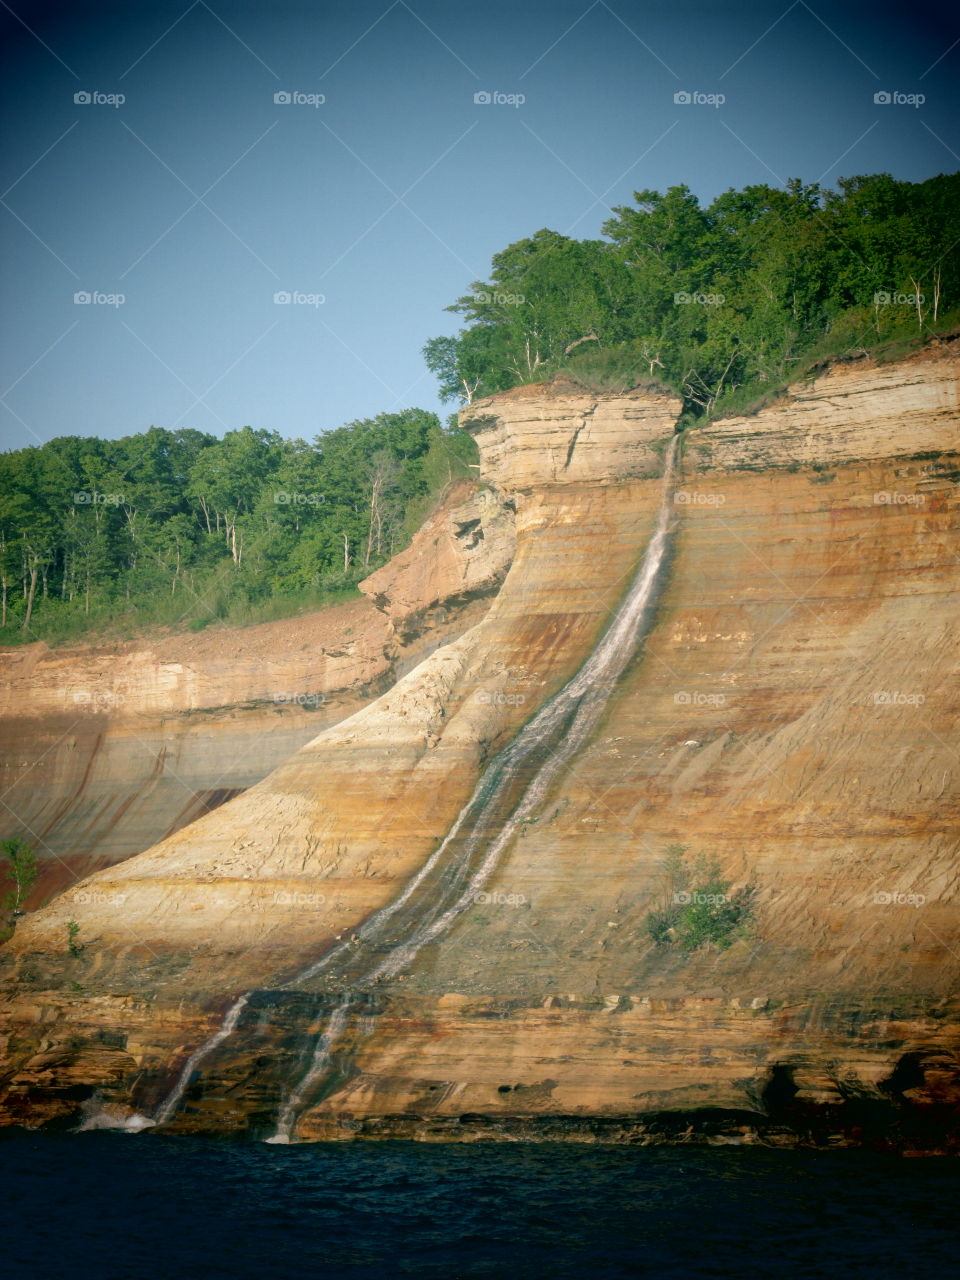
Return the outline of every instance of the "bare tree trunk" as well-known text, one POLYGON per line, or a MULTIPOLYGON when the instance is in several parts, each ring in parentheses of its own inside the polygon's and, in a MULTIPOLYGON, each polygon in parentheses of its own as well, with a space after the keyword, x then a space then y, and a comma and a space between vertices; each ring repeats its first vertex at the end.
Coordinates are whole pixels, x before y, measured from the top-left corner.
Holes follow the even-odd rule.
POLYGON ((911 285, 913 286, 915 302, 918 320, 918 329, 922 330, 923 326, 923 322, 922 297, 920 289, 920 281, 911 278, 911 285))
MULTIPOLYGON (((368 523, 368 535, 364 563, 364 569, 368 568, 372 551, 374 526, 381 521, 379 510, 380 497, 383 481, 379 474, 375 474, 372 481, 369 522, 368 523)), ((379 553, 379 541, 378 543, 378 555, 379 553)))
POLYGON ((569 356, 573 350, 583 343, 590 341, 599 341, 598 337, 595 333, 591 333, 576 340, 568 345, 564 351, 564 356, 569 356))
POLYGON ((345 572, 348 570, 350 562, 350 547, 348 535, 345 533, 341 535, 344 543, 344 562, 343 567, 345 572))
POLYGON ((25 616, 21 628, 24 632, 28 630, 32 616, 39 570, 39 564, 35 561, 30 567, 30 582, 27 597, 27 604, 25 616))
POLYGON ((725 379, 738 353, 734 351, 727 363, 713 394, 708 412, 712 411, 721 393, 725 379))

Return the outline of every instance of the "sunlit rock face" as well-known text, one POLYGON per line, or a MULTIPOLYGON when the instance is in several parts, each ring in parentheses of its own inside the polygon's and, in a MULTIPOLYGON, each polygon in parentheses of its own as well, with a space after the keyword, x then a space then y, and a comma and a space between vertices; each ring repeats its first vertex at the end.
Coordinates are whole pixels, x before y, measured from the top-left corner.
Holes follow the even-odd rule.
MULTIPOLYGON (((356 1011, 331 1056, 331 1072, 296 1122, 300 1140, 393 1134, 431 1139, 484 1137, 886 1142, 922 1150, 955 1141, 960 1033, 956 1004, 957 783, 958 361, 947 346, 887 367, 859 361, 828 372, 755 415, 689 433, 671 494, 674 533, 652 632, 615 690, 600 726, 505 853, 483 896, 393 979, 355 995, 356 1011), (753 929, 724 949, 653 942, 647 917, 663 901, 666 847, 677 843, 716 857, 729 891, 754 886, 753 929)), ((21 921, 7 952, 8 1081, 4 1115, 11 1121, 66 1123, 93 1094, 125 1114, 156 1108, 191 1050, 209 1036, 238 992, 254 990, 233 1034, 203 1065, 173 1123, 182 1130, 266 1133, 344 990, 335 967, 296 991, 280 986, 397 896, 450 828, 486 763, 584 662, 625 590, 656 520, 662 459, 680 405, 655 391, 608 397, 538 386, 477 402, 462 417, 480 446, 482 491, 422 530, 417 549, 367 581, 374 600, 392 599, 392 626, 442 605, 417 583, 434 554, 448 599, 502 586, 484 617, 408 671, 387 693, 320 733, 250 790, 139 855, 84 881, 85 902, 57 899, 21 921), (513 539, 510 571, 448 558, 513 539), (67 921, 80 924, 81 955, 65 954, 67 921)))
POLYGON ((469 602, 492 595, 499 589, 517 549, 513 513, 491 489, 464 481, 453 486, 441 508, 426 519, 409 547, 361 583, 361 590, 382 609, 400 638, 419 634, 425 623, 443 621, 450 611, 469 602))
POLYGON ((465 630, 482 616, 513 555, 512 513, 486 493, 479 512, 496 535, 463 540, 455 532, 475 502, 476 482, 451 485, 427 525, 452 530, 442 557, 406 552, 367 581, 378 583, 370 597, 277 622, 248 627, 162 634, 152 641, 49 649, 43 642, 0 652, 0 772, 6 806, 0 812, 0 837, 20 835, 35 844, 42 872, 28 903, 36 907, 55 894, 74 891, 77 880, 139 853, 251 787, 324 729, 372 701, 427 654, 465 630))
POLYGON ((4 836, 21 834, 36 846, 43 872, 29 902, 34 906, 74 887, 77 879, 136 854, 253 785, 324 727, 380 692, 390 677, 390 627, 382 615, 362 601, 321 613, 240 631, 169 635, 149 645, 135 643, 51 650, 41 643, 0 655, 0 769, 7 805, 0 825, 4 836))

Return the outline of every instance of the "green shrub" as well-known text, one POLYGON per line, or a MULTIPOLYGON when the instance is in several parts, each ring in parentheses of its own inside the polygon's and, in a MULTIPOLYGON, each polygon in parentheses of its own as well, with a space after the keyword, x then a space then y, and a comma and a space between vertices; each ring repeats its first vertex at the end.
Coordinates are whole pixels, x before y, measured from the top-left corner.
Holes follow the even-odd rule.
POLYGON ((699 854, 691 861, 687 860, 688 846, 673 844, 668 847, 664 868, 664 895, 660 905, 647 915, 647 931, 657 945, 674 945, 690 952, 708 945, 724 950, 749 932, 753 919, 753 904, 756 888, 751 883, 730 894, 731 882, 723 878, 716 857, 699 854))
POLYGON ((69 920, 66 925, 67 941, 67 950, 70 956, 77 958, 81 955, 84 949, 84 945, 79 942, 80 924, 74 920, 69 920))

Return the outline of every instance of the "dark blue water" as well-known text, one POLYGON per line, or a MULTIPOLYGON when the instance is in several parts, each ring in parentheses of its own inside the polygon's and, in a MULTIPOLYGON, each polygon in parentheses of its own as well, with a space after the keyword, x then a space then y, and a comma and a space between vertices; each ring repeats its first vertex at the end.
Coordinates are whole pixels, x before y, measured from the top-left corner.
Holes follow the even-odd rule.
POLYGON ((629 1148, 558 1145, 428 1145, 400 1142, 282 1147, 93 1132, 72 1136, 14 1134, 0 1141, 0 1274, 15 1278, 81 1280, 206 1280, 207 1276, 272 1280, 494 1277, 594 1280, 617 1277, 855 1278, 956 1274, 960 1163, 943 1159, 905 1160, 857 1151, 821 1152, 702 1148, 629 1148))

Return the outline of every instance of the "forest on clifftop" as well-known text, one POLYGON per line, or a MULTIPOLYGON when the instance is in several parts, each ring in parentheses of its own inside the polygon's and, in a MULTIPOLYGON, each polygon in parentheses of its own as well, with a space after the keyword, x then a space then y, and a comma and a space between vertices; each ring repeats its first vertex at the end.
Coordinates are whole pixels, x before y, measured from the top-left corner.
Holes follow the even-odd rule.
MULTIPOLYGON (((444 400, 464 402, 560 374, 591 391, 619 392, 643 383, 662 386, 684 399, 683 423, 757 408, 819 362, 859 352, 898 354, 956 324, 960 309, 960 173, 912 183, 879 174, 842 179, 836 191, 792 179, 784 188, 756 185, 722 193, 705 208, 686 186, 636 192, 633 205, 616 207, 598 239, 577 240, 545 228, 494 255, 489 281, 478 281, 448 308, 466 320, 458 335, 430 338, 423 351, 444 400)), ((467 434, 424 409, 410 408, 322 431, 310 442, 249 425, 217 437, 197 430, 156 427, 115 440, 60 436, 43 445, 0 454, 0 643, 125 634, 153 625, 205 626, 214 621, 242 623, 283 616, 354 591, 359 580, 405 546, 446 482, 471 473, 476 448, 467 434)))

